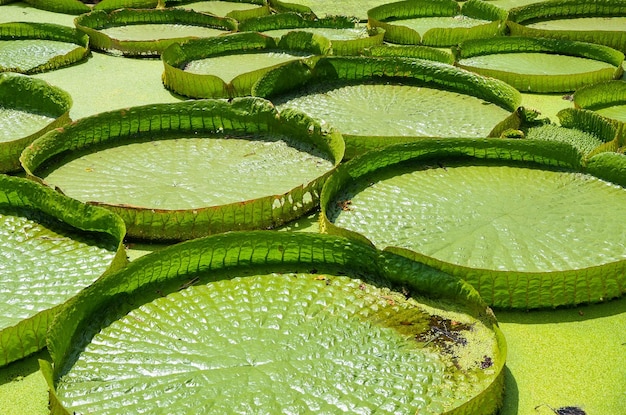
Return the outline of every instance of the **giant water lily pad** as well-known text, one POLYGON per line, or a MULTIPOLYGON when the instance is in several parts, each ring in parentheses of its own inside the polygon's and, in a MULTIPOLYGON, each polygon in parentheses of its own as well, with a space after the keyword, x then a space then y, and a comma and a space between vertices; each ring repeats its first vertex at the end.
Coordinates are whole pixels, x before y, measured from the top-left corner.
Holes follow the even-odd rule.
POLYGON ((513 36, 526 36, 576 40, 606 45, 626 53, 626 7, 622 0, 603 0, 591 2, 576 0, 556 0, 535 3, 513 8, 509 12, 509 20, 507 24, 513 36))
MULTIPOLYGON (((605 117, 593 111, 577 108, 568 108, 560 111, 557 115, 560 121, 561 127, 552 126, 557 128, 561 128, 576 133, 572 134, 566 134, 563 138, 569 136, 567 139, 573 146, 577 148, 583 157, 583 164, 600 153, 611 152, 623 153, 623 150, 626 145, 626 139, 620 131, 620 127, 624 125, 616 121, 605 117)), ((619 184, 624 182, 617 181, 619 184)))
POLYGON ((503 35, 506 27, 503 21, 506 15, 502 10, 481 1, 471 0, 462 5, 453 0, 407 0, 387 4, 376 7, 368 11, 368 23, 372 26, 382 27, 385 31, 385 40, 392 43, 405 44, 421 44, 440 47, 456 45, 463 40, 503 35))
POLYGON ((0 268, 0 366, 22 358, 44 347, 47 328, 59 306, 102 275, 123 265, 126 259, 122 242, 124 235, 124 225, 119 218, 102 208, 87 206, 31 181, 0 175, 0 232, 2 240, 2 261, 0 268))
POLYGON ((78 15, 87 13, 93 10, 97 10, 110 11, 122 8, 155 8, 158 4, 158 0, 72 0, 25 0, 28 4, 41 9, 59 13, 64 13, 78 15))
MULTIPOLYGON (((623 294, 626 257, 623 240, 626 229, 625 211, 626 191, 622 186, 595 177, 604 168, 594 168, 594 175, 583 173, 579 166, 580 157, 572 147, 555 143, 499 139, 495 140, 423 141, 370 153, 347 164, 330 178, 322 194, 323 229, 327 231, 363 235, 378 247, 394 249, 464 278, 478 290, 488 303, 501 307, 534 308, 603 300, 623 294)), ((623 155, 621 161, 611 160, 613 168, 623 168, 625 161, 623 155)))
POLYGON ((250 95, 253 84, 266 72, 288 62, 305 59, 315 53, 320 54, 322 45, 309 41, 289 41, 296 36, 289 35, 277 42, 271 37, 257 33, 245 32, 215 38, 191 40, 182 44, 173 44, 165 50, 162 56, 164 67, 163 81, 165 86, 179 94, 196 98, 220 98, 250 95))
POLYGON ((620 78, 623 72, 622 65, 625 56, 620 52, 604 46, 574 41, 517 37, 504 37, 500 38, 473 40, 462 43, 457 49, 457 65, 484 75, 498 78, 525 92, 566 92, 573 91, 583 86, 609 80, 620 78))
POLYGON ((82 201, 100 204, 114 210, 125 219, 129 235, 142 238, 161 239, 185 239, 228 230, 270 228, 297 218, 317 205, 318 194, 324 179, 343 156, 343 140, 336 132, 322 132, 314 121, 298 112, 284 113, 279 117, 271 103, 261 99, 246 98, 233 101, 194 101, 132 108, 81 119, 64 130, 50 133, 31 145, 22 155, 22 162, 29 174, 38 175, 48 183, 62 189, 68 195, 82 201))
MULTIPOLYGON (((234 19, 240 21, 270 14, 270 8, 268 3, 264 0, 250 0, 228 1, 215 0, 203 1, 183 1, 181 5, 175 7, 225 17, 229 17, 234 19)), ((172 7, 178 2, 172 2, 172 7)))
POLYGON ((354 17, 362 21, 367 21, 367 10, 383 4, 389 3, 394 0, 270 0, 270 4, 274 7, 282 11, 294 11, 305 15, 310 14, 320 18, 331 16, 343 16, 354 17))
POLYGON ((54 369, 43 363, 53 388, 51 395, 53 413, 140 413, 162 411, 218 412, 222 413, 287 412, 433 414, 448 413, 494 414, 501 400, 505 344, 490 311, 465 282, 392 254, 381 254, 370 246, 326 235, 258 232, 220 235, 179 244, 137 260, 110 281, 94 285, 64 310, 48 338, 54 369))
POLYGON ((602 116, 608 119, 613 120, 624 130, 626 125, 626 81, 615 80, 587 86, 576 91, 573 96, 574 103, 579 108, 593 111, 602 116))
POLYGON ((131 56, 150 56, 159 55, 165 48, 174 43, 195 38, 203 38, 221 35, 236 30, 237 23, 234 19, 195 12, 191 10, 169 9, 140 10, 135 9, 120 9, 109 13, 102 11, 95 11, 78 17, 75 22, 78 29, 88 34, 91 40, 91 44, 94 49, 131 56))
POLYGON ((31 78, 24 75, 9 73, 0 73, 0 172, 8 172, 20 170, 19 157, 23 149, 35 139, 46 132, 69 122, 69 112, 72 102, 70 96, 64 91, 41 80, 31 78))
POLYGON ((59 25, 43 23, 28 23, 19 22, 0 24, 0 73, 9 71, 29 74, 47 71, 70 65, 86 58, 88 52, 89 40, 87 36, 74 29, 59 25))
POLYGON ((381 28, 369 28, 345 16, 337 16, 326 18, 321 18, 310 19, 294 13, 281 13, 248 20, 239 25, 239 31, 257 31, 273 37, 279 39, 293 31, 304 31, 327 40, 330 50, 323 52, 335 55, 354 55, 362 53, 368 48, 383 44, 384 32, 381 28))
POLYGON ((279 109, 292 108, 300 110, 337 128, 346 139, 346 156, 351 157, 368 149, 382 146, 399 141, 413 141, 418 137, 484 137, 498 134, 504 127, 514 123, 514 111, 519 103, 519 93, 510 86, 496 80, 485 78, 445 64, 401 58, 329 58, 321 58, 312 70, 301 75, 302 86, 297 85, 289 90, 283 90, 283 78, 297 79, 297 73, 287 74, 280 68, 265 75, 253 89, 253 93, 270 97, 279 109))

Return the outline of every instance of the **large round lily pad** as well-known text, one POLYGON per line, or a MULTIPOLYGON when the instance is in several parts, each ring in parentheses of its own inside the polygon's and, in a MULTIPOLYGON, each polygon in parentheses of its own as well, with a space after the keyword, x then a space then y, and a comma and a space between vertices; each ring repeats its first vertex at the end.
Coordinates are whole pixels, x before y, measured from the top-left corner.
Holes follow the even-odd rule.
POLYGON ((478 290, 488 303, 501 307, 544 307, 603 300, 623 294, 626 257, 623 240, 626 229, 626 214, 622 207, 626 202, 626 190, 621 186, 582 172, 578 165, 580 157, 572 147, 539 141, 475 140, 424 141, 368 154, 347 164, 329 179, 322 196, 323 229, 330 232, 360 234, 380 248, 395 247, 399 251, 464 278, 478 290))
POLYGON ((152 56, 159 55, 171 44, 194 38, 204 38, 222 35, 236 30, 237 23, 234 19, 195 12, 191 10, 173 9, 120 9, 108 13, 104 11, 95 11, 78 17, 75 21, 77 28, 89 35, 92 47, 99 50, 131 56, 152 56))
POLYGON ((328 16, 343 16, 354 17, 362 21, 367 21, 367 10, 383 4, 388 3, 393 0, 295 0, 270 0, 271 5, 281 11, 294 11, 306 15, 312 15, 320 18, 324 18, 328 16))
POLYGON ((88 54, 89 38, 75 29, 55 24, 39 23, 28 23, 18 22, 0 24, 0 72, 16 72, 30 74, 52 70, 73 64, 85 58, 88 54))
POLYGON ((84 205, 32 181, 0 175, 0 237, 2 241, 2 260, 0 266, 0 366, 22 358, 44 347, 46 331, 59 306, 102 275, 121 267, 126 261, 122 240, 124 236, 123 221, 105 209, 84 205))
POLYGON ((281 13, 244 21, 239 26, 239 31, 259 31, 278 40, 293 31, 304 31, 326 40, 330 49, 324 53, 336 55, 353 55, 362 54, 366 49, 383 44, 384 30, 380 28, 369 28, 364 25, 344 16, 335 16, 327 18, 321 18, 310 19, 294 13, 281 13))
POLYGON ((336 132, 322 132, 314 121, 298 112, 284 113, 280 116, 270 102, 256 98, 243 98, 228 102, 215 100, 195 101, 140 107, 106 113, 80 120, 63 131, 56 131, 43 137, 23 153, 21 161, 29 174, 37 175, 76 199, 109 207, 121 215, 126 222, 129 235, 142 238, 161 239, 185 239, 227 230, 271 228, 299 217, 316 206, 319 192, 325 178, 343 156, 343 140, 336 132))
POLYGON ((453 46, 464 40, 479 38, 485 38, 503 35, 506 28, 504 21, 506 13, 502 10, 485 2, 475 0, 471 0, 462 4, 453 0, 407 0, 384 4, 368 11, 368 25, 385 29, 385 40, 392 43, 403 44, 421 44, 438 47, 453 46))
POLYGON ((261 232, 227 234, 186 242, 136 260, 108 283, 96 284, 64 311, 48 338, 55 371, 43 363, 52 385, 53 413, 62 407, 80 413, 137 413, 184 410, 199 413, 298 413, 493 414, 498 409, 502 391, 502 370, 506 351, 503 339, 490 312, 471 288, 460 280, 390 253, 383 255, 367 245, 325 235, 261 232))
POLYGON ((268 73, 253 87, 253 93, 270 97, 280 110, 288 108, 297 109, 338 129, 346 139, 346 157, 352 157, 369 149, 399 142, 413 141, 418 137, 482 137, 497 135, 504 129, 516 123, 515 110, 519 104, 519 92, 505 83, 479 76, 446 64, 401 58, 361 58, 327 57, 320 59, 312 70, 306 69, 301 76, 301 82, 289 89, 283 87, 282 79, 298 80, 297 66, 291 74, 288 65, 268 73))
POLYGON ((502 80, 525 92, 571 92, 583 86, 620 78, 623 72, 622 65, 624 61, 623 53, 605 46, 565 40, 516 37, 503 37, 499 38, 473 40, 462 43, 457 49, 457 65, 486 76, 491 76, 502 80))
POLYGON ((249 19, 271 14, 270 13, 270 7, 266 0, 240 0, 230 1, 212 0, 204 1, 190 0, 181 1, 167 2, 169 7, 169 5, 184 9, 210 14, 223 17, 229 17, 239 21, 243 21, 249 19), (181 5, 176 4, 181 3, 181 5))
POLYGON ((622 0, 600 0, 592 2, 581 0, 555 0, 534 3, 510 9, 507 24, 513 36, 526 36, 576 40, 606 45, 626 53, 626 8, 622 0))
POLYGON ((87 0, 83 1, 79 0, 25 0, 26 3, 37 8, 54 12, 78 15, 84 14, 94 10, 110 11, 122 8, 155 8, 158 4, 160 0, 87 0))
POLYGON ((70 122, 69 113, 72 102, 71 97, 64 91, 50 85, 44 81, 13 73, 0 73, 0 173, 20 170, 19 156, 25 147, 47 131, 70 122))

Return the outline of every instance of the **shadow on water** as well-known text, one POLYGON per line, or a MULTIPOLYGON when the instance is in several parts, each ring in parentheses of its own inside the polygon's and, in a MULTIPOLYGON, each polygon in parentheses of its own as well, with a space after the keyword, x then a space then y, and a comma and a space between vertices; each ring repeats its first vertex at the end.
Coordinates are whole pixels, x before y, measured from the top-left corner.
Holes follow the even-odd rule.
POLYGON ((503 406, 498 413, 500 415, 518 415, 519 397, 519 392, 516 380, 511 372, 508 367, 504 367, 505 391, 504 395, 503 406))
POLYGON ((22 379, 39 371, 40 367, 39 364, 39 360, 51 360, 50 356, 45 349, 41 351, 10 364, 4 367, 0 368, 0 386, 13 382, 20 382, 22 379))
POLYGON ((504 323, 531 324, 545 324, 569 322, 577 322, 623 314, 626 316, 626 297, 615 299, 600 303, 592 304, 585 304, 569 307, 561 307, 554 309, 545 309, 524 311, 522 310, 510 310, 498 309, 494 310, 499 322, 504 323))

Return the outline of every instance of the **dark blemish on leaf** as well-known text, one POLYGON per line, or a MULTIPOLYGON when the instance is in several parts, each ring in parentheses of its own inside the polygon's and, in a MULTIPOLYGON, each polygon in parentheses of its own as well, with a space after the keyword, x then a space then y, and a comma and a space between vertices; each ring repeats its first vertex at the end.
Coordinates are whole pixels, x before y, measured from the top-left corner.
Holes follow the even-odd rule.
POLYGON ((323 281, 324 281, 326 285, 330 285, 332 282, 332 280, 326 276, 324 275, 319 275, 314 278, 314 280, 323 281))
POLYGON ((493 362, 492 358, 486 355, 483 358, 483 359, 480 364, 481 369, 487 369, 493 366, 493 362))
POLYGON ((426 343, 423 345, 426 346, 432 343, 432 344, 438 347, 441 351, 449 354, 453 353, 452 348, 454 345, 465 346, 467 345, 467 339, 462 335, 461 331, 466 331, 471 329, 470 325, 448 319, 435 315, 430 316, 429 328, 427 331, 420 333, 415 337, 417 341, 426 343))
POLYGON ((341 209, 343 211, 350 211, 351 209, 350 204, 351 206, 352 202, 351 200, 340 200, 342 201, 338 201, 337 204, 341 209))
POLYGON ((410 297, 410 292, 406 287, 402 287, 401 289, 402 293, 405 297, 405 299, 409 299, 410 297))
POLYGON ((573 95, 569 94, 562 96, 562 99, 568 101, 572 101, 574 100, 573 95))
POLYGON ((314 268, 310 270, 309 273, 312 274, 317 274, 318 270, 314 268))
POLYGON ((445 170, 443 171, 447 171, 447 169, 445 165, 441 162, 437 162, 437 165, 441 168, 445 170))

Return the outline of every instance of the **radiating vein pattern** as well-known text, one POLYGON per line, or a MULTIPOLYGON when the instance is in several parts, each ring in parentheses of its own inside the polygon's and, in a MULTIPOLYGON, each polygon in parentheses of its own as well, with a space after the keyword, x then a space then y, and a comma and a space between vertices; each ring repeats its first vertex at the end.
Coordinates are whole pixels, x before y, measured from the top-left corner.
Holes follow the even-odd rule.
POLYGON ((524 74, 537 75, 559 75, 578 74, 602 70, 603 69, 614 69, 615 67, 610 64, 596 60, 579 57, 554 54, 540 53, 507 53, 505 54, 494 54, 478 56, 460 60, 459 64, 466 66, 524 74))
MULTIPOLYGON (((475 379, 462 387, 454 383, 443 359, 431 349, 418 347, 414 335, 402 335, 395 327, 399 315, 417 332, 424 330, 430 316, 416 301, 398 293, 401 300, 390 302, 393 292, 346 277, 315 274, 269 274, 230 279, 192 287, 147 303, 114 321, 95 335, 71 367, 59 380, 57 392, 66 406, 76 413, 103 414, 170 413, 234 414, 287 413, 415 414, 439 413, 480 384, 475 379)), ((492 342, 481 346, 491 354, 492 342)))
POLYGON ((315 89, 284 97, 277 101, 278 108, 290 107, 298 109, 313 117, 324 121, 335 127, 344 134, 377 136, 417 136, 440 137, 486 137, 495 126, 509 115, 508 111, 496 105, 469 95, 426 87, 385 84, 363 84, 343 86, 323 90, 315 89))
POLYGON ((339 195, 335 212, 329 215, 336 225, 362 233, 379 247, 400 246, 448 262, 469 267, 497 270, 535 272, 580 269, 626 259, 626 189, 580 173, 494 165, 438 165, 434 160, 432 165, 422 169, 388 171, 362 181, 373 184, 339 195), (348 210, 339 208, 346 199, 351 201, 348 210))
POLYGON ((39 39, 18 39, 14 40, 0 40, 0 69, 27 71, 37 67, 46 63, 51 59, 57 56, 62 56, 72 51, 78 47, 76 44, 51 40, 39 39))
POLYGON ((55 120, 55 118, 50 116, 35 113, 22 109, 4 107, 0 105, 0 142, 7 142, 29 136, 39 131, 55 120))
POLYGON ((53 170, 43 174, 47 181, 61 188, 68 195, 82 201, 95 201, 112 204, 126 204, 150 208, 173 209, 187 209, 241 202, 260 197, 285 193, 300 185, 307 184, 326 173, 332 168, 333 164, 326 156, 287 137, 271 136, 236 138, 176 138, 124 144, 80 156, 61 163, 53 170))
POLYGON ((0 212, 0 237, 2 241, 2 249, 0 253, 0 330, 13 325, 24 319, 60 304, 90 284, 109 267, 115 255, 117 246, 107 246, 106 241, 99 241, 91 237, 72 232, 35 212, 23 209, 19 212, 10 212, 3 208, 0 212))
POLYGON ((134 24, 136 25, 115 26, 99 30, 111 38, 123 41, 145 41, 189 37, 210 37, 222 35, 227 31, 208 27, 177 24, 134 24))

